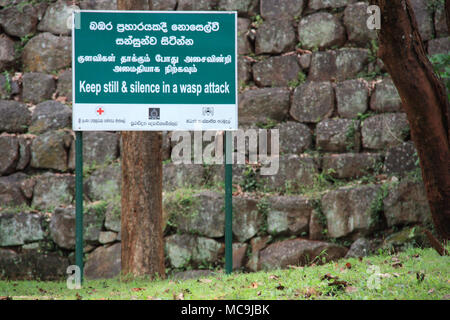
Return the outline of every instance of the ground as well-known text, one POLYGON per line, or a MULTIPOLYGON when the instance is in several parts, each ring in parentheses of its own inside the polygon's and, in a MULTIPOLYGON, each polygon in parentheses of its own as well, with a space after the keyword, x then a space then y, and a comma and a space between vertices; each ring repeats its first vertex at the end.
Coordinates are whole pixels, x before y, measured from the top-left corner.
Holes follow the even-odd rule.
POLYGON ((0 281, 0 299, 87 299, 100 300, 123 299, 151 300, 156 299, 211 299, 293 299, 297 300, 310 299, 433 299, 450 299, 450 256, 441 257, 432 249, 411 248, 401 253, 391 254, 384 252, 369 257, 345 259, 319 266, 293 267, 289 269, 254 273, 235 273, 231 275, 225 275, 220 271, 209 277, 186 280, 175 280, 171 278, 151 281, 147 279, 129 280, 119 278, 107 280, 88 280, 84 282, 82 289, 76 290, 67 289, 66 282, 12 281, 0 281))

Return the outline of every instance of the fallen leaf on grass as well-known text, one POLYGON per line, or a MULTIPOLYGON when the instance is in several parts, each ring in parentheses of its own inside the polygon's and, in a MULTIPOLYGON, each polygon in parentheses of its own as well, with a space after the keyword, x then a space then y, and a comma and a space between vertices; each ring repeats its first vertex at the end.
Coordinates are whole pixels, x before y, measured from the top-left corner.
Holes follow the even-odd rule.
POLYGON ((347 269, 351 269, 351 265, 348 261, 345 265, 347 269))
POLYGON ((177 294, 174 293, 173 295, 173 299, 176 300, 184 300, 184 295, 182 291, 181 293, 177 294))
POLYGON ((428 293, 429 294, 433 293, 435 290, 434 288, 433 288, 429 290, 428 293))
POLYGON ((8 296, 0 296, 0 300, 12 300, 12 298, 8 296))
POLYGON ((308 287, 310 288, 306 288, 302 293, 305 298, 310 298, 312 296, 320 296, 322 293, 314 288, 315 287, 308 287))
POLYGON ((211 279, 207 279, 201 278, 203 279, 199 279, 198 282, 205 283, 210 283, 213 281, 211 279))
POLYGON ((279 279, 279 276, 274 275, 270 275, 269 278, 270 279, 275 280, 279 279))
POLYGON ((334 276, 329 273, 325 274, 321 279, 322 280, 331 280, 340 278, 338 276, 334 276))
POLYGON ((278 290, 283 290, 286 288, 284 286, 279 283, 279 285, 275 288, 278 290))
POLYGON ((349 286, 345 288, 345 292, 348 293, 352 293, 358 291, 358 288, 351 286, 349 286))
POLYGON ((392 267, 396 268, 400 268, 404 266, 403 265, 401 262, 396 262, 392 264, 392 267))
POLYGON ((327 285, 332 286, 334 286, 338 288, 339 289, 344 289, 350 285, 349 283, 345 281, 335 280, 327 285))
POLYGON ((254 282, 251 284, 251 288, 258 288, 258 285, 260 285, 256 282, 254 282))
POLYGON ((421 272, 417 272, 416 275, 417 280, 420 282, 422 282, 424 280, 425 276, 425 274, 421 272))
POLYGON ((144 288, 132 288, 131 290, 135 292, 138 292, 144 290, 144 288))
POLYGON ((76 294, 76 299, 78 300, 82 300, 82 296, 77 293, 76 294))

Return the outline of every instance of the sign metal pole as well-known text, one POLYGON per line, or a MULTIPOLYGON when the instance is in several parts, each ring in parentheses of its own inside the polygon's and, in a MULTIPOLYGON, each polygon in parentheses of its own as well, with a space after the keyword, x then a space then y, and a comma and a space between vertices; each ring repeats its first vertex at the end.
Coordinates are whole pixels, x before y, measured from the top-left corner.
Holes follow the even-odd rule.
POLYGON ((76 212, 76 232, 75 255, 76 265, 80 268, 81 283, 83 280, 83 224, 83 156, 82 151, 83 147, 82 136, 82 131, 76 131, 75 148, 76 159, 75 160, 75 190, 76 212))
POLYGON ((231 148, 232 144, 232 131, 226 131, 225 136, 225 268, 226 274, 231 274, 233 266, 232 239, 232 152, 231 148))

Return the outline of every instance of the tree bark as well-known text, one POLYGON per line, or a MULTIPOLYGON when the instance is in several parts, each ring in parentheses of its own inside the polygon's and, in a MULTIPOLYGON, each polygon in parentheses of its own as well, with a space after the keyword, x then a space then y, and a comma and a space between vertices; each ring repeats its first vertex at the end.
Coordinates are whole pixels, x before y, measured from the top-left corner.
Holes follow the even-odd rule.
POLYGON ((446 21, 449 34, 450 32, 450 0, 446 0, 445 5, 446 21))
MULTIPOLYGON (((121 132, 123 146, 121 154, 122 162, 121 234, 121 257, 122 273, 126 275, 131 274, 135 276, 149 275, 153 276, 157 274, 164 278, 165 270, 164 264, 162 202, 162 158, 161 153, 162 137, 160 132, 142 131, 121 132)), ((118 10, 140 10, 148 8, 148 1, 138 0, 118 0, 118 10)))
POLYGON ((397 88, 410 124, 411 134, 419 156, 423 179, 434 225, 439 236, 446 240, 450 239, 450 169, 449 132, 449 112, 450 106, 444 86, 434 73, 432 66, 427 57, 414 14, 409 0, 371 0, 371 4, 377 5, 381 8, 382 23, 381 28, 378 32, 379 46, 378 56, 382 59, 397 88))

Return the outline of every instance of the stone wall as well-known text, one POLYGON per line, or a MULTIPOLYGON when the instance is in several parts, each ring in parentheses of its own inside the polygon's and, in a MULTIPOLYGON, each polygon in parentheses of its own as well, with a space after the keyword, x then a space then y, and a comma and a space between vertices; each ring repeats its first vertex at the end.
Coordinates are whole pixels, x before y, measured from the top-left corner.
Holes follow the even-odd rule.
MULTIPOLYGON (((380 60, 376 58, 376 34, 365 27, 367 3, 354 0, 173 0, 167 1, 153 0, 151 10, 238 10, 239 78, 239 119, 241 128, 277 128, 280 133, 280 170, 276 176, 261 176, 257 165, 234 165, 233 173, 236 190, 234 198, 234 268, 250 271, 316 263, 347 256, 356 256, 390 245, 401 245, 402 236, 420 242, 420 235, 413 235, 417 228, 396 232, 401 228, 428 223, 430 214, 417 166, 417 157, 400 99, 380 60)), ((74 135, 71 129, 71 36, 65 25, 73 1, 35 0, 0 0, 0 277, 52 279, 65 276, 65 268, 74 261, 74 135)), ((171 133, 163 134, 165 240, 167 267, 175 271, 190 269, 209 269, 223 266, 224 234, 223 167, 211 165, 175 165, 169 161, 172 146, 171 133)), ((116 276, 120 270, 120 151, 120 132, 86 132, 84 136, 86 275, 91 278, 116 276)), ((441 1, 411 0, 419 23, 421 34, 430 55, 450 52, 450 42, 441 1)), ((95 0, 75 1, 83 9, 116 9, 116 1, 95 0)))

